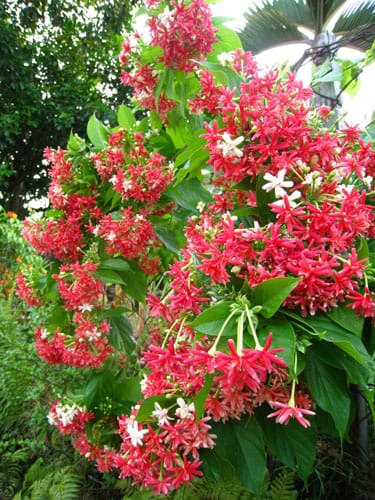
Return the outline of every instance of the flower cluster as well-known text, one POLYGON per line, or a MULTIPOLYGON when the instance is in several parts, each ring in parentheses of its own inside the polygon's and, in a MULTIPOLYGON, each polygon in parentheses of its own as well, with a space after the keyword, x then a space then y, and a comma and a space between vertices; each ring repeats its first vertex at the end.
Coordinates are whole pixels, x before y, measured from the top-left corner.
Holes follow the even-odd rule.
MULTIPOLYGON (((151 111, 139 124, 127 108, 121 127, 109 132, 103 124, 90 138, 95 146, 87 152, 78 139, 68 151, 47 149, 44 156, 52 164, 50 196, 53 209, 45 218, 25 221, 24 238, 41 254, 50 258, 50 274, 41 281, 55 307, 49 322, 35 331, 36 345, 41 357, 51 363, 66 363, 78 367, 100 368, 111 353, 116 353, 97 376, 105 378, 102 394, 87 398, 95 415, 73 405, 52 404, 49 420, 64 433, 73 436, 75 449, 96 463, 100 471, 117 470, 121 479, 129 477, 138 485, 164 495, 200 476, 201 450, 214 448, 216 436, 210 430, 234 419, 241 426, 244 418, 274 418, 279 425, 294 419, 306 429, 316 406, 308 386, 308 369, 299 370, 299 355, 309 364, 306 351, 326 334, 309 325, 342 304, 341 312, 375 318, 375 296, 368 278, 369 257, 364 241, 375 237, 373 186, 375 152, 361 138, 357 127, 348 127, 334 133, 323 126, 329 112, 324 106, 315 110, 310 106, 311 90, 303 88, 293 75, 282 76, 276 71, 260 72, 252 56, 239 49, 222 53, 203 70, 196 63, 207 56, 217 38, 204 0, 178 1, 148 0, 150 45, 138 34, 125 41, 120 58, 123 66, 122 83, 133 88, 137 103, 151 111), (120 382, 115 390, 107 390, 108 378, 114 365, 120 382), (91 425, 107 429, 97 440, 96 432, 86 433, 85 424, 92 419, 91 425), (136 383, 135 394, 117 394, 131 386, 130 379, 136 383), (135 361, 129 372, 125 354, 135 361), (136 332, 130 332, 130 320, 134 320, 136 332), (109 336, 111 320, 117 326, 109 336)), ((39 297, 27 276, 18 278, 19 295, 36 304, 39 297)), ((357 352, 353 342, 351 353, 345 352, 356 363, 366 349, 357 352)), ((333 346, 341 350, 343 341, 333 346)))
POLYGON ((215 35, 216 31, 212 24, 209 7, 204 0, 192 0, 186 3, 182 1, 152 2, 148 6, 153 9, 147 24, 151 45, 161 49, 161 55, 155 61, 142 64, 139 57, 142 37, 137 33, 123 43, 123 49, 120 55, 120 60, 125 69, 122 70, 121 80, 124 85, 132 88, 136 99, 142 107, 157 111, 159 115, 164 121, 168 122, 168 112, 174 109, 178 102, 163 89, 159 89, 163 69, 168 68, 185 72, 191 72, 197 69, 200 61, 204 59, 211 51, 217 39, 215 35), (164 11, 160 11, 164 5, 164 11))
POLYGON ((163 54, 160 59, 167 68, 190 72, 197 69, 197 61, 203 60, 211 51, 213 43, 217 41, 214 28, 211 21, 209 7, 204 0, 192 0, 186 6, 185 2, 170 1, 171 10, 167 5, 161 14, 151 17, 149 24, 152 45, 161 47, 163 54))

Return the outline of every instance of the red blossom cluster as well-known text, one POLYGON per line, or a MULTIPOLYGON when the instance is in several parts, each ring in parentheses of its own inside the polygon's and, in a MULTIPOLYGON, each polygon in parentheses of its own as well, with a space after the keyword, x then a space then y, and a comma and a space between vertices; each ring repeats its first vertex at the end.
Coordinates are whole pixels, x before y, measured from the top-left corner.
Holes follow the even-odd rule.
POLYGON ((203 60, 211 52, 213 45, 217 40, 215 35, 216 31, 211 22, 210 9, 204 0, 192 0, 188 2, 181 1, 161 2, 149 2, 147 7, 156 9, 155 13, 151 16, 148 22, 149 34, 153 46, 161 48, 162 54, 157 60, 157 64, 148 62, 143 65, 139 60, 138 45, 142 38, 138 33, 124 42, 120 58, 123 68, 121 78, 123 84, 132 88, 134 92, 134 96, 142 107, 157 111, 159 115, 164 121, 168 122, 167 114, 177 105, 177 101, 166 95, 166 91, 158 89, 161 76, 161 62, 166 68, 187 72, 195 71, 199 65, 199 61, 203 60), (166 8, 160 13, 161 3, 166 8))
POLYGON ((151 34, 151 45, 162 47, 163 55, 160 59, 167 68, 190 72, 198 68, 198 61, 202 60, 211 52, 213 44, 217 40, 215 34, 215 30, 211 22, 210 11, 209 7, 204 0, 192 0, 187 4, 183 1, 170 1, 171 10, 167 5, 163 13, 156 16, 152 16, 149 22, 149 26, 151 34))
POLYGON ((93 322, 88 315, 77 312, 73 316, 71 323, 67 327, 68 331, 64 332, 59 328, 51 332, 39 325, 35 332, 35 345, 40 357, 44 359, 51 364, 62 364, 71 365, 80 368, 99 368, 108 357, 113 352, 113 348, 108 344, 108 334, 110 330, 109 324, 106 320, 93 322))

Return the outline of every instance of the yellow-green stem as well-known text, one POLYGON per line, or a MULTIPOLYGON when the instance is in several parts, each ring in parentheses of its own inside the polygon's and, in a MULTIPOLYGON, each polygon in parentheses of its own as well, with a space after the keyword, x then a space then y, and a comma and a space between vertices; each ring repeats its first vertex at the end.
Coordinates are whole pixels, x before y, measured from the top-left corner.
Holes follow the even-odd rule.
POLYGON ((255 348, 258 350, 262 350, 262 347, 258 339, 251 316, 250 311, 247 305, 245 305, 245 310, 249 324, 251 333, 253 337, 255 344, 255 348))
POLYGON ((230 313, 230 314, 226 319, 221 328, 216 338, 214 343, 211 347, 208 352, 210 355, 214 355, 215 354, 218 343, 226 327, 230 320, 234 315, 238 313, 238 312, 239 311, 235 310, 230 313))

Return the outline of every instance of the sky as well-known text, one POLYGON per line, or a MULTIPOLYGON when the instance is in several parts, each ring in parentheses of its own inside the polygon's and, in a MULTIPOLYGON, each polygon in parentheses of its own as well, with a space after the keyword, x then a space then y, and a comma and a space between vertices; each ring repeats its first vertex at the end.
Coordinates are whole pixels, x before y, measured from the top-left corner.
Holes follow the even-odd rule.
MULTIPOLYGON (((352 97, 344 94, 343 111, 345 114, 345 120, 351 124, 358 124, 363 127, 371 121, 371 115, 375 110, 375 63, 364 70, 360 78, 360 87, 356 96, 352 97)), ((272 49, 264 52, 257 56, 257 60, 261 66, 271 67, 279 63, 293 64, 301 57, 306 46, 302 44, 296 45, 285 45, 276 49, 272 49)), ((233 22, 228 24, 234 29, 240 29, 244 24, 243 12, 247 9, 250 4, 260 3, 260 0, 221 0, 217 3, 210 6, 214 16, 227 16, 233 18, 233 22)), ((360 52, 349 49, 340 49, 338 56, 342 58, 354 60, 361 56, 360 52)), ((307 87, 310 84, 311 66, 305 65, 298 74, 307 87)), ((359 0, 350 0, 353 3, 359 0)))

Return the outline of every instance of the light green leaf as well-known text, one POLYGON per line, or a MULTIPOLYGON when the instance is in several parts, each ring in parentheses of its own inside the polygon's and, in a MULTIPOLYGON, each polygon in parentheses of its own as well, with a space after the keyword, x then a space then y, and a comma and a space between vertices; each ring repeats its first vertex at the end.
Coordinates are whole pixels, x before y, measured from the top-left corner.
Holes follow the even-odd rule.
POLYGON ((136 124, 136 120, 132 112, 128 107, 123 104, 121 104, 118 110, 117 116, 117 120, 120 126, 124 128, 129 130, 133 128, 136 124))
POLYGON ((252 290, 251 295, 251 300, 252 304, 262 306, 260 313, 263 317, 268 318, 272 317, 276 313, 290 293, 298 284, 301 278, 296 278, 280 277, 278 278, 272 278, 261 283, 252 290))
POLYGON ((197 421, 201 419, 203 415, 206 401, 212 386, 214 375, 212 374, 207 374, 205 377, 205 381, 204 385, 200 391, 195 395, 193 399, 196 415, 196 419, 197 421))
POLYGON ((142 402, 137 414, 136 421, 143 422, 148 420, 155 409, 155 403, 158 403, 162 408, 166 408, 170 407, 173 402, 172 398, 168 398, 164 395, 155 395, 157 396, 152 396, 146 399, 142 402))
POLYGON ((268 319, 260 319, 258 324, 257 335, 260 342, 264 344, 270 332, 272 332, 272 341, 271 348, 281 348, 284 350, 277 355, 284 360, 291 370, 293 366, 296 343, 295 333, 292 324, 286 318, 274 318, 276 317, 268 319))
POLYGON ((108 132, 106 128, 103 123, 99 120, 97 118, 94 113, 89 120, 87 127, 87 133, 88 137, 93 145, 98 149, 102 149, 108 146, 108 132))
POLYGON ((101 263, 99 269, 101 270, 108 269, 106 270, 123 271, 127 271, 131 269, 129 263, 125 260, 121 258, 110 258, 112 259, 107 259, 101 263))
MULTIPOLYGON (((219 302, 199 314, 189 325, 199 332, 208 335, 217 336, 225 322, 231 313, 231 302, 219 302)), ((233 317, 228 322, 222 334, 224 336, 236 335, 236 329, 237 321, 235 317, 233 317)))
POLYGON ((116 272, 110 269, 106 269, 99 267, 95 273, 95 277, 102 281, 103 283, 110 284, 117 284, 124 285, 126 284, 122 277, 116 272))

